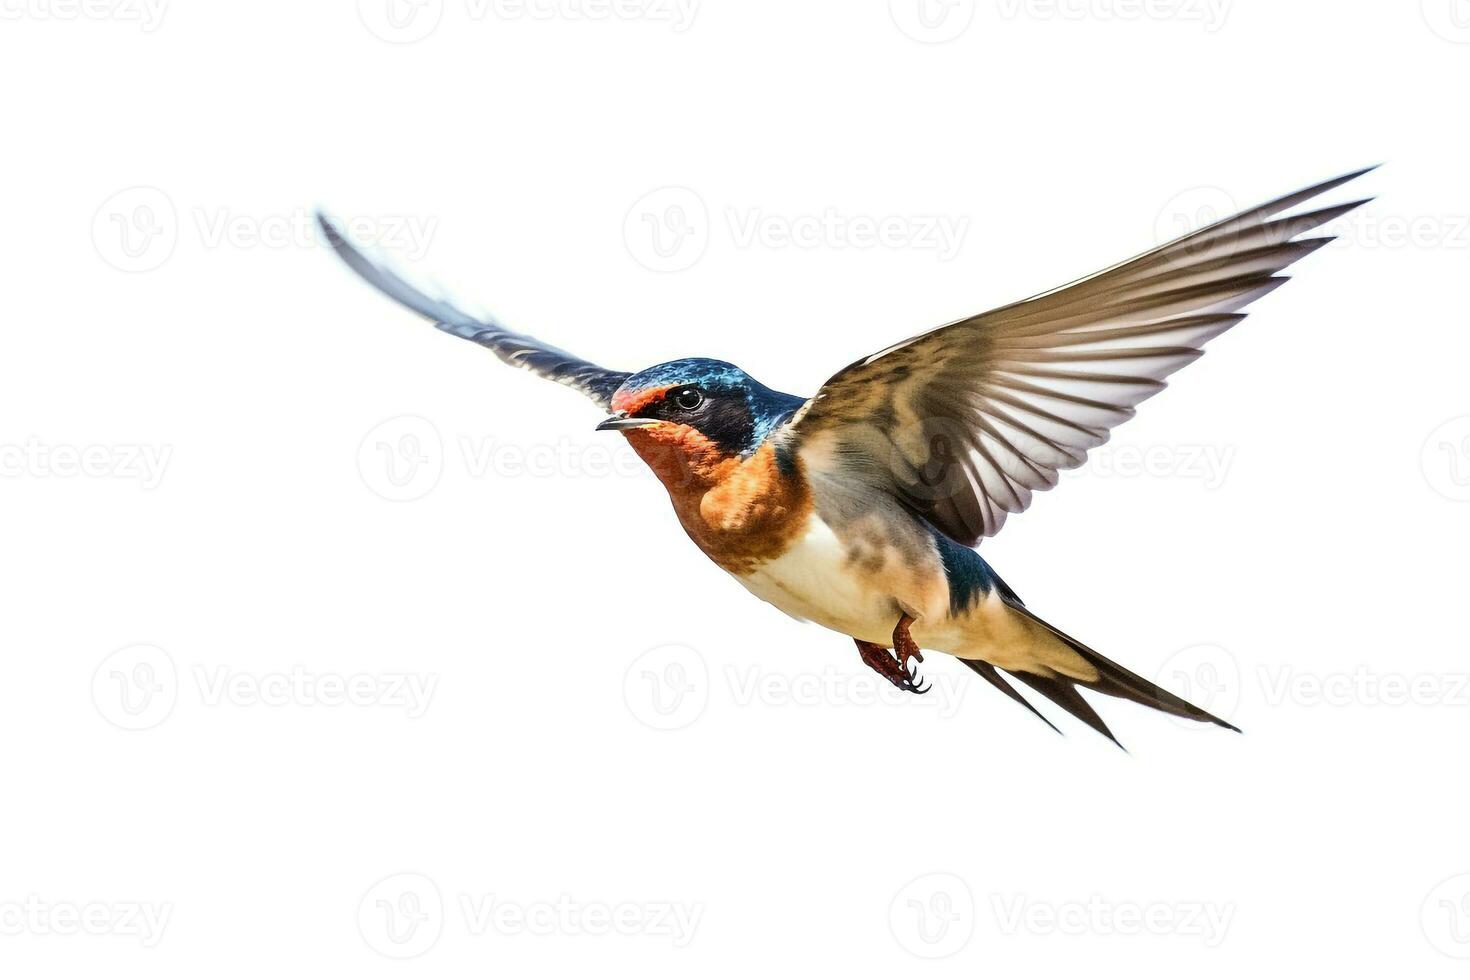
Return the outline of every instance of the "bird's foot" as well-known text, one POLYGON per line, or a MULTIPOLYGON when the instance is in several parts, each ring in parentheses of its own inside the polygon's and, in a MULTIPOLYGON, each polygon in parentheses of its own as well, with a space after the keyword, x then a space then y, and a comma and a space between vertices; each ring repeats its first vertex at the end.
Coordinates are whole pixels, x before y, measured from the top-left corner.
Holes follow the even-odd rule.
POLYGON ((908 663, 910 659, 922 660, 921 656, 915 657, 916 650, 902 660, 898 659, 884 647, 860 640, 855 640, 865 664, 900 689, 916 694, 922 694, 930 690, 930 685, 923 683, 917 673, 917 665, 908 663))
POLYGON ((924 659, 917 644, 910 635, 909 627, 915 620, 907 614, 903 614, 895 627, 893 634, 894 650, 901 666, 907 667, 911 659, 921 663, 924 659))

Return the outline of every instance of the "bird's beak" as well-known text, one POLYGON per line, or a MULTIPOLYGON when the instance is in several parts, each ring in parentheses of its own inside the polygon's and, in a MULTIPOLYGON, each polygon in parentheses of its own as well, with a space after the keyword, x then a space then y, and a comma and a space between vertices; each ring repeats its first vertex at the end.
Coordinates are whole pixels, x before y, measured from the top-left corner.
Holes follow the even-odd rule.
POLYGON ((623 413, 617 413, 596 426, 596 431, 615 430, 626 430, 653 426, 659 424, 658 420, 654 419, 630 417, 623 413))

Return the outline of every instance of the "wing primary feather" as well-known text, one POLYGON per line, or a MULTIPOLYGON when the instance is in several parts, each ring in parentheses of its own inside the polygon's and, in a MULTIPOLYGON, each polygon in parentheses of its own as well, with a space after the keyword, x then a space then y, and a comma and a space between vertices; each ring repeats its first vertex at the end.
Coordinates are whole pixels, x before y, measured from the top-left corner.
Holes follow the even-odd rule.
MULTIPOLYGON (((1375 164, 1308 187, 1299 191, 1280 197, 1236 215, 1214 223, 1185 236, 1180 241, 1206 236, 1213 232, 1254 222, 1261 218, 1272 216, 1345 184, 1377 169, 1381 165, 1375 164)), ((1361 201, 1351 205, 1349 209, 1365 202, 1361 201)))
POLYGON ((1036 488, 1053 485, 1056 470, 1082 464, 1088 451, 1107 441, 1111 429, 1131 418, 1137 405, 1165 387, 1165 379, 1201 355, 1204 345, 1243 319, 1245 308, 1289 281, 1283 270, 1334 240, 1330 234, 1298 238, 1365 204, 1369 198, 1295 214, 1283 214, 1374 169, 1370 167, 1324 181, 1239 213, 1065 286, 932 330, 857 361, 833 376, 793 417, 782 437, 798 444, 817 431, 827 435, 823 457, 866 468, 861 482, 930 517, 936 529, 969 546, 1000 529, 1007 514, 1026 509, 1036 488), (963 463, 967 480, 920 486, 909 475, 924 472, 936 453, 927 434, 935 419, 975 434, 958 440, 968 451, 963 463))
POLYGON ((606 409, 610 409, 611 396, 630 375, 626 372, 609 370, 524 334, 517 333, 492 320, 472 317, 446 301, 429 295, 409 283, 395 272, 369 258, 346 238, 324 214, 317 212, 318 224, 328 243, 345 264, 371 285, 410 310, 431 321, 438 329, 488 348, 504 363, 530 371, 579 391, 606 409))

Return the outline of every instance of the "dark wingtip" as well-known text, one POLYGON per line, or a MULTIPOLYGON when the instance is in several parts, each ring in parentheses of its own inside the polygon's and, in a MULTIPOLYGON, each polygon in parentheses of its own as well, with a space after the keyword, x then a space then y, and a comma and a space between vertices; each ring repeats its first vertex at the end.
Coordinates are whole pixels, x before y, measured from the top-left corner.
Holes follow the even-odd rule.
POLYGON ((324 210, 319 208, 314 211, 315 222, 330 248, 360 274, 365 275, 364 269, 358 266, 370 267, 372 265, 348 240, 343 232, 324 210))
POLYGON ((1327 191, 1343 185, 1378 169, 1382 164, 1376 163, 1369 166, 1352 171, 1324 182, 1319 187, 1319 193, 1327 191))
POLYGON ((314 212, 314 217, 319 228, 332 246, 337 247, 344 240, 340 232, 321 208, 317 208, 314 212))

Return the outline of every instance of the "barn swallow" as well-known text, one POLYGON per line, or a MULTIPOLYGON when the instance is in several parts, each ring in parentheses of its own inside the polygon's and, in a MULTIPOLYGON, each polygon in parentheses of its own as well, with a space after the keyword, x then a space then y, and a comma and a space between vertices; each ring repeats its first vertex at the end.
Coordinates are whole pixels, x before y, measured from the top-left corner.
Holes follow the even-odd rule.
POLYGON ((705 554, 754 594, 789 614, 852 637, 864 662, 901 690, 922 693, 920 648, 948 653, 1055 728, 1006 678, 1015 678, 1116 743, 1117 739, 1077 688, 1122 698, 1183 718, 1239 729, 1108 659, 1034 614, 974 548, 1098 446, 1176 371, 1201 355, 1204 344, 1243 320, 1245 307, 1287 281, 1280 271, 1332 241, 1334 236, 1300 237, 1366 203, 1366 199, 1282 217, 1296 207, 1373 169, 1368 167, 1250 209, 1063 287, 922 333, 838 370, 810 399, 774 391, 728 362, 692 356, 632 372, 610 370, 428 295, 359 251, 323 216, 318 216, 326 239, 341 258, 369 283, 446 332, 489 348, 501 360, 577 390, 610 413, 596 428, 621 433, 663 483, 684 531, 705 554))

